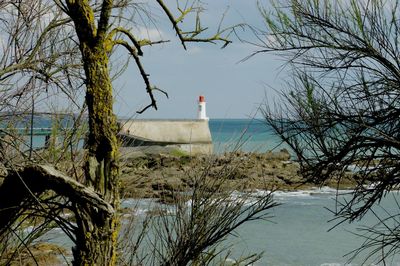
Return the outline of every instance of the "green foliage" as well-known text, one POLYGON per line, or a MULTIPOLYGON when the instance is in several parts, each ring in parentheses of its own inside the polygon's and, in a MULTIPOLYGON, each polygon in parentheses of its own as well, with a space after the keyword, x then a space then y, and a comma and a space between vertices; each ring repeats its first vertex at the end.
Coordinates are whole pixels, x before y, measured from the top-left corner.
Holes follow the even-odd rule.
MULTIPOLYGON (((262 9, 261 13, 266 22, 267 30, 258 34, 270 37, 263 43, 264 49, 258 52, 274 52, 284 57, 288 62, 287 66, 293 72, 292 79, 289 83, 289 93, 284 94, 282 105, 275 110, 266 108, 265 113, 266 120, 296 153, 301 165, 301 171, 306 180, 322 184, 337 178, 338 182, 347 178, 347 168, 357 165, 360 169, 352 177, 357 184, 350 199, 345 202, 338 202, 338 208, 332 211, 340 219, 354 221, 361 218, 373 208, 389 191, 398 189, 400 185, 398 177, 400 173, 399 119, 400 107, 398 102, 400 82, 399 38, 400 34, 399 5, 400 1, 373 0, 369 1, 355 0, 346 1, 316 0, 273 1, 273 11, 268 13, 262 9), (371 182, 377 182, 373 188, 367 189, 371 182)), ((378 263, 399 252, 398 210, 386 213, 388 217, 378 217, 380 221, 376 226, 366 231, 365 242, 354 254, 359 255, 363 249, 374 248, 368 250, 367 258, 374 257, 378 263), (383 225, 387 228, 383 230, 375 229, 383 225), (391 232, 392 237, 388 237, 386 230, 391 232)))
POLYGON ((180 157, 188 157, 189 155, 189 154, 181 149, 174 149, 171 151, 171 155, 173 156, 180 157))

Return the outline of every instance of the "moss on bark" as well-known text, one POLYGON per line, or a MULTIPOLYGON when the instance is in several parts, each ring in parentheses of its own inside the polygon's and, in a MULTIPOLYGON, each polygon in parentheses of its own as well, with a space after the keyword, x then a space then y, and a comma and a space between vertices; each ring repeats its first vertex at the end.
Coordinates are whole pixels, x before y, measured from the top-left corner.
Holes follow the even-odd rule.
MULTIPOLYGON (((119 169, 117 163, 118 150, 116 117, 113 112, 113 104, 112 83, 109 75, 107 50, 109 40, 104 36, 108 26, 108 19, 113 1, 109 0, 104 1, 97 30, 94 18, 94 13, 87 0, 67 0, 67 5, 78 35, 86 79, 86 99, 89 115, 89 121, 88 152, 85 165, 85 184, 91 187, 117 210, 119 203, 118 182, 119 169)), ((93 208, 81 207, 75 209, 78 227, 76 247, 74 251, 75 265, 116 265, 116 251, 119 222, 116 214, 110 217, 104 217, 93 212, 93 208)))

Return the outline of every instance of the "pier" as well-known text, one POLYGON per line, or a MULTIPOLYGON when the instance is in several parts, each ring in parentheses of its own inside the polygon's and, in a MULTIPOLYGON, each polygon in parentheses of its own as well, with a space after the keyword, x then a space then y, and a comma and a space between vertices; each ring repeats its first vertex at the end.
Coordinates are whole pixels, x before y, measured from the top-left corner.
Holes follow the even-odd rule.
POLYGON ((213 154, 213 148, 212 139, 208 123, 209 119, 206 114, 206 103, 204 95, 200 95, 198 99, 198 108, 197 119, 167 119, 163 120, 157 119, 150 119, 142 120, 138 119, 119 121, 120 130, 119 135, 123 142, 123 146, 152 146, 156 145, 176 148, 190 154, 213 154))
MULTIPOLYGON (((191 154, 213 154, 213 147, 211 135, 208 123, 209 119, 206 114, 206 104, 204 96, 199 96, 198 103, 198 108, 197 119, 148 119, 118 120, 119 129, 118 136, 122 141, 122 146, 128 147, 141 146, 162 146, 175 148, 191 154)), ((23 136, 45 136, 44 148, 48 148, 50 144, 50 140, 55 133, 54 128, 48 127, 41 128, 37 127, 32 128, 28 126, 23 128, 0 128, 0 138, 16 135, 23 136)), ((59 136, 54 136, 56 143, 59 136)), ((65 128, 62 130, 72 130, 72 128, 65 128)), ((85 134, 81 138, 86 139, 85 134)), ((47 124, 51 125, 51 121, 47 124)))
POLYGON ((157 145, 177 148, 191 154, 210 154, 213 152, 213 148, 211 134, 209 129, 208 120, 126 120, 119 122, 120 128, 119 134, 123 141, 123 146, 150 146, 157 145))

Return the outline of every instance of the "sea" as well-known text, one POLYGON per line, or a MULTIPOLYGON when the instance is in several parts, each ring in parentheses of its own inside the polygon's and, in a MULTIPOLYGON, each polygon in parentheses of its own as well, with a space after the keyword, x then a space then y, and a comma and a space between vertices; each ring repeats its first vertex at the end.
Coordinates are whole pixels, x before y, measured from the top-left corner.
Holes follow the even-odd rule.
MULTIPOLYGON (((381 252, 369 257, 372 248, 365 250, 354 258, 354 252, 363 244, 366 239, 365 229, 378 224, 381 220, 371 213, 367 214, 362 220, 351 223, 346 222, 339 224, 342 220, 336 220, 332 213, 336 206, 336 198, 342 202, 350 197, 350 191, 340 191, 327 187, 292 192, 278 191, 273 193, 274 200, 280 205, 268 211, 268 220, 259 220, 248 222, 239 227, 225 242, 225 247, 231 247, 231 252, 227 261, 233 263, 239 258, 256 253, 263 253, 261 259, 250 265, 297 266, 353 266, 370 265, 395 266, 400 265, 400 255, 396 254, 381 261, 381 252)), ((127 208, 134 206, 135 215, 143 215, 155 208, 160 208, 154 200, 125 199, 122 205, 127 208)), ((377 215, 386 215, 389 211, 399 212, 397 191, 387 195, 379 205, 373 208, 377 215)), ((260 196, 269 192, 257 191, 260 196)))
MULTIPOLYGON (((263 119, 209 119, 209 126, 214 149, 214 153, 219 154, 226 152, 236 151, 255 152, 277 151, 284 148, 289 149, 286 144, 282 143, 280 139, 266 123, 263 119)), ((51 120, 44 117, 37 117, 34 121, 33 127, 37 129, 46 128, 51 128, 51 120)), ((35 148, 40 148, 44 146, 45 142, 45 136, 35 136, 31 145, 35 148)), ((68 119, 64 119, 63 126, 68 127, 71 123, 68 119)), ((30 146, 30 138, 27 138, 27 146, 30 146)), ((26 124, 29 124, 29 117, 24 126, 19 127, 26 127, 26 124)))
MULTIPOLYGON (((280 191, 274 193, 274 198, 280 205, 270 210, 271 219, 254 221, 243 224, 235 233, 228 238, 226 243, 232 246, 232 252, 229 256, 229 262, 234 263, 235 259, 253 253, 263 252, 262 259, 252 265, 297 266, 315 265, 328 266, 350 266, 365 265, 400 266, 400 253, 379 262, 379 254, 370 258, 368 256, 370 249, 353 258, 354 251, 361 246, 366 239, 365 231, 361 230, 379 223, 379 218, 369 212, 362 220, 350 224, 346 222, 339 224, 330 210, 335 209, 337 191, 332 188, 324 187, 292 192, 280 191)), ((289 149, 262 119, 210 119, 209 124, 214 146, 214 152, 218 154, 231 151, 261 152, 276 151, 283 149, 289 149)), ((400 213, 398 192, 392 192, 387 194, 380 204, 376 207, 376 213, 384 215, 389 211, 400 213)), ((123 203, 125 207, 140 206, 140 211, 135 210, 135 215, 143 215, 150 210, 156 203, 152 200, 145 199, 141 200, 125 199, 123 203)), ((53 241, 69 246, 70 242, 62 235, 60 229, 51 231, 53 241)), ((36 138, 33 146, 43 145, 44 139, 36 138)), ((349 197, 345 195, 352 191, 338 191, 343 195, 339 197, 343 200, 349 197)))
POLYGON ((283 143, 281 140, 267 124, 265 120, 253 118, 254 119, 209 119, 209 125, 214 149, 214 153, 219 154, 226 152, 236 151, 253 152, 257 152, 278 151, 281 149, 285 149, 290 150, 287 144, 283 143))

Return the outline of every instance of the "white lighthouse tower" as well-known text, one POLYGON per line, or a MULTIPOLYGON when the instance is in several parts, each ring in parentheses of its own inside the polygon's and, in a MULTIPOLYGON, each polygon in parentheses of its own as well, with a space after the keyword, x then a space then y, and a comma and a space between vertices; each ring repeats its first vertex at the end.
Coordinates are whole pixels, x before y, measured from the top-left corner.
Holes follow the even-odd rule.
POLYGON ((201 120, 209 120, 209 119, 206 115, 206 106, 205 97, 201 95, 199 96, 198 111, 198 119, 201 120))

